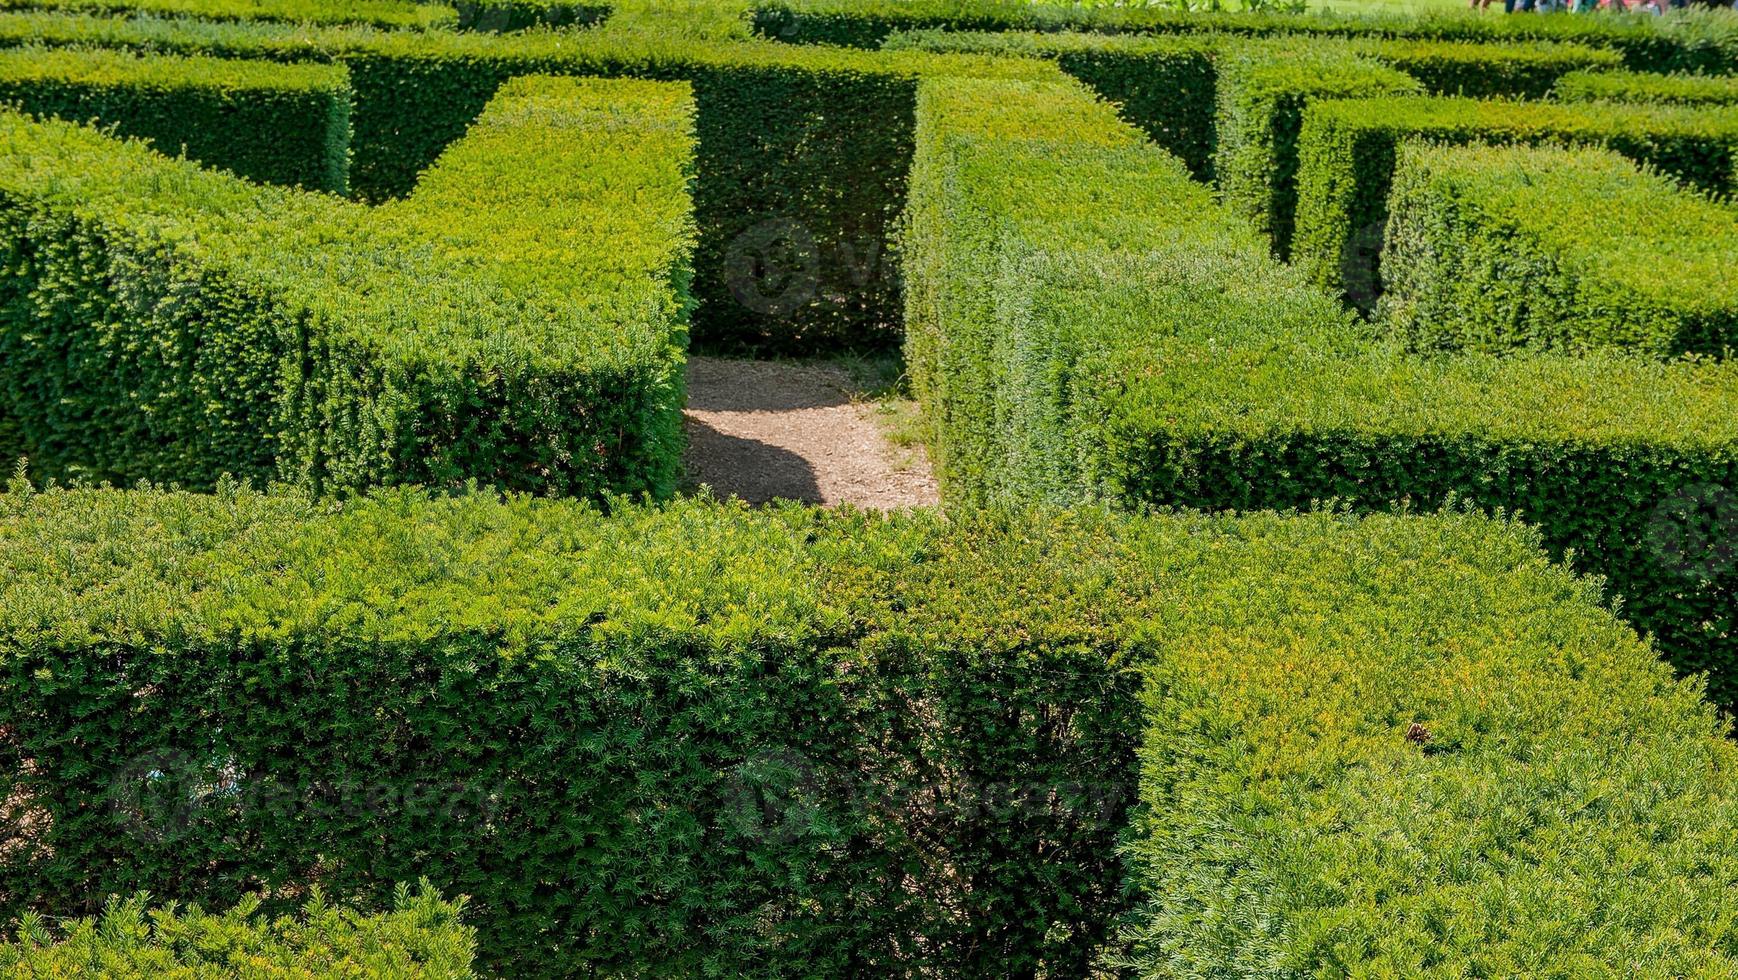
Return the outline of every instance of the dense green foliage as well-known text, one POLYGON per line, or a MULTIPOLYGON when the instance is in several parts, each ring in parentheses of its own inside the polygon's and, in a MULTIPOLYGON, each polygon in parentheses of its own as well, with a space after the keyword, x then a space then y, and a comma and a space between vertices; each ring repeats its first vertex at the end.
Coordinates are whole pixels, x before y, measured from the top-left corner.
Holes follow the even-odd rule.
POLYGON ((109 13, 138 13, 164 17, 194 17, 204 19, 244 21, 270 21, 313 24, 354 24, 385 28, 449 28, 459 25, 458 12, 450 5, 409 0, 0 0, 0 9, 109 13))
POLYGON ((634 76, 690 81, 699 106, 696 208, 700 237, 695 254, 696 338, 709 348, 766 347, 793 351, 886 346, 898 335, 898 277, 884 243, 900 210, 911 149, 911 103, 917 77, 927 74, 1054 74, 1053 68, 1014 61, 832 51, 778 45, 704 42, 679 36, 600 31, 504 35, 371 31, 258 24, 191 24, 42 14, 0 14, 0 43, 89 44, 281 60, 331 59, 349 67, 355 94, 352 187, 363 200, 378 201, 405 194, 442 149, 461 136, 502 82, 523 74, 634 76))
POLYGON ((39 116, 96 124, 123 136, 145 139, 166 155, 182 156, 258 181, 342 193, 347 189, 350 134, 350 91, 347 72, 339 66, 278 64, 193 57, 141 57, 118 51, 21 48, 0 50, 0 103, 39 116))
POLYGON ((30 904, 71 911, 109 892, 145 888, 211 903, 305 881, 339 896, 378 900, 396 879, 425 875, 446 892, 470 895, 484 961, 502 974, 825 975, 1082 973, 1123 903, 1115 845, 1131 800, 1139 719, 1129 662, 1151 646, 1119 643, 1120 621, 1150 604, 1152 576, 1216 521, 1191 517, 1129 526, 1113 514, 884 519, 795 508, 755 511, 698 501, 604 515, 567 501, 395 495, 337 505, 222 491, 217 496, 18 491, 0 498, 0 680, 11 724, 0 748, 0 796, 40 813, 41 838, 0 870, 0 916, 30 904))
POLYGON ((432 169, 415 197, 374 211, 327 197, 256 186, 71 126, 0 115, 0 221, 7 250, 0 287, 0 390, 5 396, 0 455, 30 457, 38 474, 210 485, 224 472, 249 480, 286 479, 335 492, 395 481, 445 487, 471 482, 572 494, 672 491, 679 448, 680 357, 686 329, 692 138, 691 99, 681 86, 546 80, 509 85, 471 132, 432 169))
POLYGON ((1640 171, 1632 162, 1610 150, 1478 146, 1402 148, 1391 199, 1383 266, 1387 289, 1378 308, 1381 321, 1415 349, 1534 347, 1568 349, 1614 345, 1666 357, 1692 352, 1717 355, 1738 344, 1738 287, 1728 275, 1738 255, 1738 217, 1725 205, 1685 191, 1668 177, 1640 171))
POLYGON ((1617 52, 1583 45, 1541 42, 1481 43, 1410 40, 1381 40, 1362 43, 1356 48, 1371 57, 1419 80, 1431 94, 1483 98, 1505 97, 1538 99, 1548 96, 1557 80, 1568 73, 1615 69, 1623 63, 1617 52))
POLYGON ((1554 91, 1555 97, 1568 102, 1601 101, 1647 102, 1720 106, 1738 104, 1738 79, 1731 76, 1666 75, 1637 72, 1578 72, 1567 73, 1557 81, 1554 91))
POLYGON ((1035 3, 1024 0, 755 0, 754 28, 764 36, 794 43, 817 43, 874 48, 896 31, 934 29, 965 31, 1080 31, 1110 33, 1209 33, 1252 36, 1295 35, 1323 38, 1386 38, 1478 42, 1554 41, 1617 49, 1627 67, 1637 70, 1727 73, 1738 67, 1738 19, 1722 9, 1662 18, 1647 15, 1584 17, 1489 17, 1475 12, 1326 14, 1315 10, 1307 14, 1191 10, 1165 4, 1099 4, 1035 3))
POLYGON ((1217 153, 1215 168, 1222 201, 1271 237, 1276 251, 1282 257, 1289 254, 1297 203, 1298 139, 1304 107, 1311 101, 1327 98, 1363 98, 1421 92, 1419 81, 1331 41, 1276 41, 1241 45, 1220 55, 1218 72, 1217 153))
POLYGON ((1397 344, 1373 340, 1326 296, 1265 256, 1266 247, 1171 159, 1081 92, 1056 87, 1019 89, 986 82, 927 87, 920 101, 919 142, 904 251, 908 288, 908 354, 915 388, 936 431, 936 458, 948 494, 957 501, 1101 499, 1238 510, 1296 507, 1335 497, 1368 509, 1404 499, 1431 506, 1454 497, 1527 515, 1556 554, 1573 553, 1581 568, 1607 576, 1630 621, 1658 636, 1663 651, 1685 671, 1711 670, 1718 701, 1738 699, 1738 668, 1732 647, 1738 570, 1727 557, 1728 487, 1738 485, 1738 375, 1731 364, 1656 363, 1614 354, 1418 358, 1397 344))
POLYGON ((79 920, 56 930, 38 915, 27 912, 14 942, 0 944, 0 970, 15 980, 163 980, 221 980, 237 976, 258 980, 301 980, 318 977, 394 980, 469 980, 475 941, 474 929, 460 923, 465 901, 445 902, 425 883, 417 894, 401 887, 395 894, 392 912, 365 916, 332 905, 316 890, 297 915, 267 920, 256 916, 261 901, 252 895, 220 915, 171 904, 154 909, 144 894, 108 901, 99 918, 79 920))
POLYGON ((1282 948, 1308 973, 1377 945, 1399 972, 1430 959, 1433 921, 1449 913, 1460 923, 1437 963, 1677 964, 1698 953, 1718 964, 1728 927, 1715 896, 1732 874, 1729 763, 1710 709, 1598 603, 1596 587, 1546 563, 1530 530, 1473 516, 1133 517, 1106 512, 867 515, 688 503, 602 515, 568 502, 388 495, 335 507, 280 496, 38 491, 0 496, 0 674, 15 718, 0 787, 44 816, 42 837, 0 872, 0 897, 73 907, 106 889, 170 886, 204 902, 307 879, 342 897, 378 901, 407 873, 470 896, 484 967, 517 977, 591 972, 678 975, 1084 975, 1123 904, 1115 846, 1141 775, 1133 886, 1152 906, 1133 948, 1234 965, 1282 948), (1599 927, 1600 904, 1584 895, 1611 895, 1627 914, 1599 927), (1414 722, 1431 732, 1423 749, 1406 740, 1414 722))
MULTIPOLYGON (((1360 306, 1370 306, 1381 291, 1380 266, 1381 237, 1399 142, 1408 138, 1447 142, 1535 143, 1553 141, 1605 146, 1707 192, 1729 193, 1738 159, 1738 118, 1728 113, 1674 106, 1487 101, 1452 98, 1381 98, 1315 102, 1305 113, 1298 145, 1298 212, 1292 259, 1318 284, 1339 290, 1360 306)), ((1573 186, 1573 175, 1563 175, 1563 185, 1573 186)))

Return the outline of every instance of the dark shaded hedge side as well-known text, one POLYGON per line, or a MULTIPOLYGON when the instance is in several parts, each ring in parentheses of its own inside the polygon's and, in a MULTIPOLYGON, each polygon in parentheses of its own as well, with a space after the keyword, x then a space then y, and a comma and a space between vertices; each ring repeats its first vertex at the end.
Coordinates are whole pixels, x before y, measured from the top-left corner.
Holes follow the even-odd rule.
POLYGON ((1315 102, 1305 113, 1297 151, 1299 157, 1297 231, 1292 259, 1315 283, 1339 291, 1358 306, 1369 308, 1381 292, 1380 255, 1397 145, 1406 138, 1440 142, 1538 143, 1547 141, 1608 147, 1710 194, 1730 192, 1738 159, 1738 118, 1720 111, 1667 105, 1529 103, 1448 98, 1396 98, 1315 102))
POLYGON ((762 36, 790 43, 877 48, 892 34, 901 30, 1016 31, 1172 34, 1176 33, 1402 39, 1465 42, 1568 41, 1620 51, 1626 66, 1639 71, 1726 74, 1738 67, 1738 20, 1724 10, 1700 11, 1662 19, 1647 14, 1613 17, 1487 17, 1465 12, 1329 14, 1314 10, 1306 14, 1186 11, 1164 6, 1026 3, 1021 0, 756 0, 752 14, 754 30, 762 36))
POLYGON ((1608 345, 1667 359, 1692 354, 1719 357, 1738 346, 1738 291, 1728 273, 1738 245, 1738 223, 1728 205, 1685 190, 1670 177, 1644 171, 1614 151, 1590 148, 1471 146, 1402 145, 1394 181, 1383 261, 1386 289, 1378 305, 1377 322, 1415 349, 1583 349, 1608 345), (1566 186, 1546 175, 1575 175, 1566 186))
POLYGON ((468 136, 450 148, 411 199, 373 210, 325 196, 258 186, 74 126, 0 113, 0 255, 0 395, 6 413, 0 455, 30 457, 39 474, 126 483, 143 478, 207 488, 225 473, 257 483, 279 478, 337 494, 389 482, 458 489, 470 483, 582 496, 673 492, 680 449, 681 356, 690 301, 692 100, 685 85, 527 78, 508 85, 468 136))
POLYGON ((908 359, 916 391, 937 435, 934 451, 946 496, 960 502, 1093 499, 1236 510, 1300 507, 1331 498, 1378 510, 1400 500, 1431 507, 1454 497, 1518 513, 1541 527, 1547 547, 1608 580, 1626 615, 1685 673, 1709 671, 1716 701, 1738 702, 1737 569, 1728 546, 1738 474, 1738 371, 1732 363, 1665 363, 1624 353, 1416 356, 1397 343, 1375 339, 1328 296, 1268 257, 1265 243, 1170 158, 1077 87, 962 81, 922 89, 910 211, 902 247, 908 281, 908 359))
POLYGON ((206 58, 142 57, 119 51, 20 48, 0 51, 0 103, 39 116, 98 125, 119 135, 147 140, 166 156, 184 156, 256 181, 344 194, 348 186, 351 96, 347 74, 341 66, 287 65, 206 58))
POLYGON ((574 502, 387 494, 334 507, 281 496, 37 491, 0 496, 0 789, 36 822, 0 870, 0 910, 94 908, 105 892, 143 888, 219 904, 256 889, 315 884, 348 901, 383 902, 398 876, 468 895, 484 968, 506 975, 1083 976, 1122 945, 1111 933, 1131 894, 1150 901, 1125 938, 1140 963, 1240 964, 1277 950, 1310 972, 1374 947, 1401 973, 1441 964, 1659 965, 1725 962, 1728 923, 1715 896, 1733 876, 1730 753, 1694 683, 1678 682, 1599 603, 1596 587, 1546 563, 1530 530, 1473 516, 1137 517, 1097 510, 884 516, 687 502, 602 515, 574 502), (1130 866, 1116 848, 1134 816, 1130 866))
POLYGON ((260 898, 251 895, 221 913, 152 902, 143 892, 126 899, 111 897, 98 916, 52 925, 37 913, 26 913, 12 942, 0 941, 0 969, 12 978, 99 977, 108 980, 150 980, 167 977, 211 977, 244 975, 253 978, 343 977, 358 980, 458 980, 472 976, 476 932, 461 922, 465 900, 445 901, 425 883, 418 892, 397 888, 390 912, 366 915, 329 903, 317 889, 297 914, 267 918, 259 914, 260 898))
POLYGON ((0 747, 0 790, 42 816, 29 846, 0 869, 0 912, 92 910, 106 893, 138 889, 219 904, 260 889, 312 882, 345 899, 380 902, 398 879, 426 876, 445 892, 468 895, 485 965, 505 975, 1084 975, 1125 902, 1116 845, 1134 795, 1132 755, 1140 729, 1132 667, 1152 646, 1121 639, 1120 621, 1152 603, 1154 575, 1187 553, 1202 518, 1127 527, 1114 515, 886 519, 799 509, 755 511, 701 502, 602 514, 565 502, 395 495, 339 506, 221 491, 215 496, 87 491, 0 495, 0 696, 8 722, 0 747))

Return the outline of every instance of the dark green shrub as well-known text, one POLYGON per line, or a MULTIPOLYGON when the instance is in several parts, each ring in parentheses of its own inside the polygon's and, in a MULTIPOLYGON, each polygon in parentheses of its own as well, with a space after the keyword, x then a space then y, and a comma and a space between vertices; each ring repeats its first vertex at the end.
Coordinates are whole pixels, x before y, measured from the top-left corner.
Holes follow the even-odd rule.
POLYGON ((1055 68, 997 59, 863 53, 695 40, 679 32, 533 32, 509 35, 369 31, 260 24, 199 24, 38 14, 0 14, 0 43, 81 44, 277 60, 334 60, 349 67, 354 91, 352 190, 365 200, 380 201, 407 193, 442 149, 461 136, 504 80, 526 74, 634 76, 691 82, 698 105, 698 175, 694 193, 700 236, 695 253, 696 339, 709 348, 761 347, 793 351, 886 346, 898 335, 899 283, 884 240, 902 205, 911 148, 911 103, 917 77, 927 74, 1054 75, 1055 68))
POLYGON ((1295 270, 1274 263, 1253 231, 1218 207, 1181 166, 1079 90, 984 82, 927 86, 920 97, 919 140, 904 249, 908 289, 908 357, 915 387, 938 434, 935 453, 947 496, 955 500, 1104 500, 1238 510, 1303 507, 1327 498, 1377 510, 1404 499, 1426 507, 1456 498, 1524 514, 1553 551, 1608 579, 1627 616, 1685 672, 1711 671, 1716 701, 1737 701, 1738 571, 1729 548, 1738 465, 1738 373, 1732 364, 1661 363, 1618 354, 1418 357, 1396 344, 1377 341, 1295 270))
POLYGON ((1125 120, 1142 128, 1155 143, 1183 159, 1197 179, 1211 180, 1215 142, 1216 82, 1213 57, 1227 41, 1213 37, 1135 37, 1104 34, 924 31, 897 33, 888 38, 882 50, 906 50, 1046 58, 1056 61, 1064 71, 1092 86, 1103 97, 1117 105, 1125 120))
POLYGON ((1490 17, 1464 11, 1336 14, 1313 11, 1306 14, 1193 11, 1165 5, 1028 3, 1023 0, 756 0, 753 12, 754 29, 763 36, 793 43, 815 43, 875 48, 895 31, 934 29, 962 31, 1080 31, 1110 33, 1210 33, 1252 36, 1295 35, 1324 38, 1396 38, 1420 40, 1486 42, 1549 41, 1578 43, 1620 51, 1627 67, 1637 70, 1729 73, 1738 65, 1738 20, 1727 11, 1678 12, 1668 19, 1645 14, 1611 17, 1490 17))
POLYGON ((1631 161, 1609 150, 1474 146, 1466 147, 1403 146, 1394 180, 1383 266, 1388 287, 1378 308, 1380 321, 1416 349, 1533 347, 1567 349, 1615 345, 1667 358, 1689 352, 1718 355, 1738 341, 1738 288, 1728 285, 1738 228, 1728 207, 1683 190, 1668 177, 1639 171, 1631 161))
POLYGON ((342 193, 346 192, 350 141, 350 91, 347 72, 340 66, 289 65, 204 58, 141 57, 118 51, 21 48, 0 50, 0 103, 39 116, 93 123, 122 135, 144 139, 169 156, 182 155, 256 181, 342 193))
POLYGON ((483 963, 499 975, 1082 975, 1124 903, 1115 846, 1134 792, 1132 758, 1140 727, 1131 665, 1155 647, 1126 628, 1153 608, 1155 574, 1190 554, 1215 521, 1185 517, 1129 526, 1111 513, 878 517, 792 508, 755 511, 701 501, 600 513, 568 501, 393 494, 337 505, 246 493, 22 492, 0 495, 0 800, 27 801, 38 831, 0 866, 0 917, 31 906, 82 912, 111 892, 140 889, 215 904, 305 881, 339 897, 377 903, 406 876, 470 897, 483 963))
POLYGON ((1588 72, 1570 72, 1558 80, 1552 93, 1559 99, 1568 102, 1609 101, 1721 106, 1738 104, 1738 78, 1727 76, 1669 75, 1634 72, 1588 72))
POLYGON ((1505 97, 1539 99, 1550 94, 1555 83, 1565 74, 1596 69, 1605 70, 1619 68, 1623 62, 1618 52, 1575 44, 1517 41, 1505 43, 1480 43, 1390 39, 1365 42, 1357 48, 1371 57, 1419 80, 1431 94, 1483 98, 1505 97))
POLYGON ((1379 258, 1397 146, 1404 137, 1447 142, 1536 143, 1549 141, 1608 147, 1704 191, 1721 195, 1731 190, 1738 143, 1738 117, 1684 107, 1632 105, 1576 105, 1441 98, 1398 98, 1315 102, 1305 113, 1298 145, 1298 218, 1293 259, 1315 283, 1341 291, 1360 306, 1370 307, 1381 290, 1379 258))
POLYGON ((681 359, 689 300, 691 98, 684 86, 544 80, 509 85, 467 137, 449 150, 411 199, 374 210, 324 197, 253 185, 68 125, 0 116, 10 154, 0 158, 0 269, 0 390, 15 435, 0 455, 27 455, 42 474, 211 486, 223 472, 249 480, 285 479, 336 492, 388 482, 461 487, 466 481, 568 494, 672 491, 680 445, 681 359))
POLYGON ((190 17, 215 20, 277 22, 311 24, 353 24, 384 28, 449 28, 459 25, 459 15, 452 5, 401 0, 0 0, 0 9, 11 10, 103 13, 134 13, 165 17, 190 17))
POLYGON ((425 883, 420 893, 398 888, 391 913, 364 916, 329 904, 316 889, 298 915, 267 920, 256 915, 261 900, 250 896, 223 914, 207 914, 196 907, 182 910, 173 903, 154 909, 144 893, 127 900, 111 898, 98 918, 80 920, 58 928, 50 927, 41 917, 29 913, 12 944, 0 943, 0 969, 13 978, 99 977, 108 980, 152 980, 163 977, 244 976, 261 980, 321 977, 381 978, 385 980, 463 980, 472 976, 475 931, 460 923, 465 901, 445 902, 425 883))
POLYGON ((1333 42, 1313 41, 1246 43, 1222 52, 1218 59, 1217 157, 1215 165, 1222 201, 1270 237, 1277 255, 1289 255, 1297 201, 1298 135, 1305 106, 1313 100, 1338 97, 1357 98, 1421 92, 1419 81, 1333 42))

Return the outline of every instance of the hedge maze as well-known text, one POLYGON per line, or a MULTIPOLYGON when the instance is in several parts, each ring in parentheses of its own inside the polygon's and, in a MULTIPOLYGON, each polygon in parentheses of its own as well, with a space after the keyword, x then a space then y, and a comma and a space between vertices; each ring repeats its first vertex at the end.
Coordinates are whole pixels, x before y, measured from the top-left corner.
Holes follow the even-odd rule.
POLYGON ((1738 21, 1723 15, 1347 18, 925 0, 326 2, 320 0, 0 0, 0 455, 23 462, 0 502, 0 920, 0 970, 23 975, 147 975, 248 963, 311 976, 1440 976, 1738 975, 1729 892, 1738 875, 1738 757, 1725 713, 1738 699, 1738 377, 1732 366, 1738 21), (678 492, 687 353, 857 353, 900 346, 949 507, 891 515, 735 504, 678 492))

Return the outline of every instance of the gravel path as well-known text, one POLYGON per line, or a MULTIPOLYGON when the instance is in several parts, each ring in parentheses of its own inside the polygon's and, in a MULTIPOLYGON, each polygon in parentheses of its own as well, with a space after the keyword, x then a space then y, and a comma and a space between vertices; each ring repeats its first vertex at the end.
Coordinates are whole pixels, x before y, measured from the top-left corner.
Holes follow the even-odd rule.
POLYGON ((688 364, 687 472, 694 485, 710 485, 720 496, 736 496, 754 504, 780 498, 828 506, 849 503, 863 508, 890 509, 937 504, 937 488, 922 450, 900 451, 890 446, 873 416, 874 406, 855 401, 849 375, 835 367, 760 361, 691 357, 688 364))

